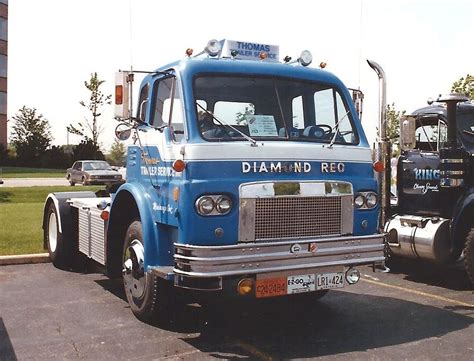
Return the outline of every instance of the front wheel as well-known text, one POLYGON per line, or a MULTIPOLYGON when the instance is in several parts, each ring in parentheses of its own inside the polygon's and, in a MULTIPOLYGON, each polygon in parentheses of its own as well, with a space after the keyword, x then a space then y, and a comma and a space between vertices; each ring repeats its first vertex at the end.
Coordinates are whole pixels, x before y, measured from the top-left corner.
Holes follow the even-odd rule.
POLYGON ((157 277, 150 273, 145 271, 144 260, 145 251, 144 246, 142 224, 138 220, 131 223, 127 230, 124 242, 123 253, 123 280, 124 288, 128 302, 134 315, 141 320, 148 322, 155 319, 161 322, 170 320, 173 314, 172 310, 173 302, 171 298, 173 294, 172 286, 162 279, 157 277))
POLYGON ((463 252, 464 256, 464 266, 468 276, 471 283, 474 284, 474 228, 472 228, 468 234, 466 238, 465 244, 463 252))

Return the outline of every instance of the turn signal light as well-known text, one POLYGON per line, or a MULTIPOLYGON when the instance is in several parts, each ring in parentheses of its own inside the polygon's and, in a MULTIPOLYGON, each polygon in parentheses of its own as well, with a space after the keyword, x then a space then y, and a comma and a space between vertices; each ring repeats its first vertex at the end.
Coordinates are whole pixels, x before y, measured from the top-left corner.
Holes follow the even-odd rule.
POLYGON ((184 161, 180 159, 178 159, 174 161, 172 165, 173 170, 177 171, 175 172, 181 172, 185 170, 186 165, 184 161))
POLYGON ((373 168, 375 171, 376 172, 383 172, 385 169, 383 162, 379 161, 378 161, 373 164, 373 168))
POLYGON ((245 279, 240 280, 237 287, 237 290, 240 295, 247 295, 251 293, 252 292, 254 283, 252 279, 248 278, 243 278, 245 279))

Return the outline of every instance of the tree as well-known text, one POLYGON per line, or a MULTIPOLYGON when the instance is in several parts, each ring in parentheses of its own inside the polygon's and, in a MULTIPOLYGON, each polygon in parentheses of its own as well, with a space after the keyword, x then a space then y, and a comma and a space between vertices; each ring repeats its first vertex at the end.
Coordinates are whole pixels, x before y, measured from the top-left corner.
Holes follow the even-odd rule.
POLYGON ((466 77, 462 77, 458 80, 453 83, 451 90, 453 92, 463 94, 467 96, 472 100, 474 100, 474 76, 467 73, 466 77))
POLYGON ((108 155, 107 154, 107 159, 111 165, 122 166, 124 166, 125 162, 126 151, 124 143, 120 142, 116 138, 113 144, 112 143, 111 149, 108 155))
POLYGON ((396 103, 392 103, 387 105, 386 111, 387 121, 387 136, 392 145, 392 156, 396 156, 400 154, 400 119, 406 114, 405 110, 400 111, 396 109, 395 104, 396 103))
POLYGON ((85 119, 84 122, 78 122, 77 125, 70 124, 67 128, 69 132, 83 137, 86 142, 90 140, 95 146, 99 146, 99 137, 103 130, 98 121, 104 107, 111 104, 111 94, 107 95, 100 90, 100 86, 106 81, 99 79, 96 72, 91 74, 90 82, 86 81, 83 83, 90 93, 90 98, 86 101, 80 101, 79 103, 82 107, 86 108, 89 113, 90 117, 85 119))
POLYGON ((105 160, 104 154, 100 150, 99 146, 93 143, 92 139, 88 139, 80 142, 80 144, 76 145, 73 150, 73 157, 72 155, 73 160, 83 160, 87 159, 94 160, 105 160))
POLYGON ((29 165, 33 166, 38 165, 40 158, 46 151, 51 144, 52 138, 49 122, 44 118, 42 114, 38 114, 36 108, 29 108, 24 105, 12 119, 15 122, 12 128, 13 130, 10 140, 16 151, 18 163, 21 165, 29 165))

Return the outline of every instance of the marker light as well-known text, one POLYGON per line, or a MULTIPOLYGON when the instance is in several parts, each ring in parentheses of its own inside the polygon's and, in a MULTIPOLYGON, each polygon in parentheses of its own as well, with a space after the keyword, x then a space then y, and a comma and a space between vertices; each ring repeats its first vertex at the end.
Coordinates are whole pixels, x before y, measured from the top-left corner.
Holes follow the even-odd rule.
POLYGON ((234 49, 232 50, 231 51, 231 57, 233 58, 237 57, 238 53, 238 51, 234 49))
POLYGON ((107 221, 109 218, 109 212, 105 210, 103 210, 100 215, 101 219, 105 221, 107 221))
POLYGON ((385 169, 383 162, 379 161, 378 161, 373 164, 373 168, 375 172, 383 172, 385 169))
POLYGON ((290 62, 292 58, 291 57, 287 55, 288 56, 285 56, 283 60, 285 63, 289 63, 290 62))
POLYGON ((312 61, 312 55, 310 51, 306 50, 303 50, 298 60, 298 61, 301 65, 306 66, 310 65, 312 61))
POLYGON ((319 66, 320 66, 321 69, 324 69, 327 65, 327 63, 325 62, 321 62, 319 66))
POLYGON ((175 172, 181 172, 185 170, 186 165, 184 161, 180 159, 178 159, 174 161, 172 165, 173 170, 177 171, 175 172))
POLYGON ((259 57, 261 60, 265 60, 268 56, 269 55, 265 52, 263 51, 259 53, 259 57))
POLYGON ((188 57, 192 56, 193 52, 193 49, 191 48, 187 48, 186 51, 187 52, 185 52, 188 57))
POLYGON ((115 104, 118 105, 122 105, 123 103, 123 86, 121 85, 116 85, 115 88, 115 104))
POLYGON ((210 39, 212 40, 209 40, 204 50, 209 56, 214 57, 218 55, 221 49, 221 46, 218 40, 214 39, 210 39))

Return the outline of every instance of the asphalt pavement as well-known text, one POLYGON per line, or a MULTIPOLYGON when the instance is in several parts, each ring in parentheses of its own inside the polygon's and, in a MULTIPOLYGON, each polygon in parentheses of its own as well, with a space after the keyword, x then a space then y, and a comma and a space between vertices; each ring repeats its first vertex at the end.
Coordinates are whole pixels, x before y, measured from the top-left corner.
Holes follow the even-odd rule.
POLYGON ((404 262, 393 266, 390 273, 373 272, 369 267, 362 269, 362 279, 357 285, 331 292, 319 301, 298 300, 281 298, 249 303, 228 303, 209 308, 189 304, 179 316, 178 322, 169 327, 143 323, 133 316, 125 299, 120 281, 109 279, 99 273, 80 273, 57 270, 51 263, 43 264, 0 266, 0 360, 7 360, 197 360, 220 359, 236 360, 325 359, 351 360, 472 360, 474 353, 474 291, 463 272, 456 269, 444 269, 404 262))

